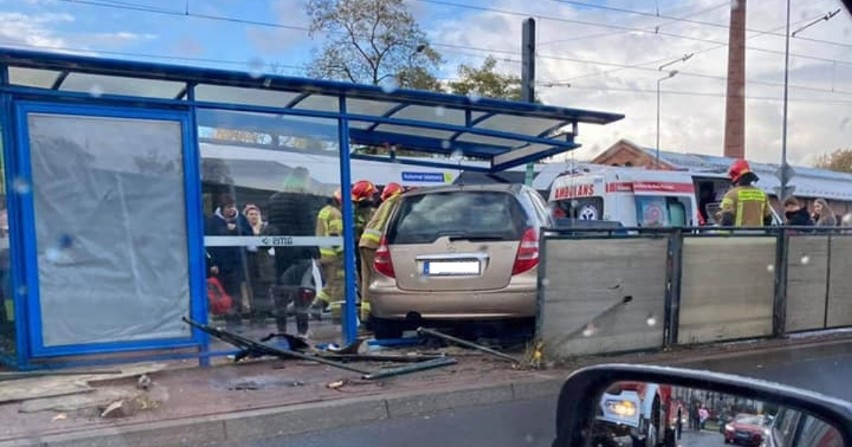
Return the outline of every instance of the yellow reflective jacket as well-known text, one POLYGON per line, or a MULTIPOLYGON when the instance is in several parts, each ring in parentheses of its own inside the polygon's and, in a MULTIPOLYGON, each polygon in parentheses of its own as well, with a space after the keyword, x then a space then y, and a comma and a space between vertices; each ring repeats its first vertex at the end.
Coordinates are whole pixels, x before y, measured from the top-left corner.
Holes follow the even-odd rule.
POLYGON ((354 210, 354 233, 356 245, 359 240, 366 226, 374 214, 375 210, 372 206, 357 206, 354 210))
POLYGON ((763 226, 765 221, 771 220, 772 214, 768 197, 764 191, 754 186, 749 185, 734 187, 726 193, 721 203, 721 213, 723 216, 727 214, 733 216, 733 225, 736 226, 756 227, 763 226))
POLYGON ((383 233, 396 204, 399 202, 400 195, 398 194, 387 199, 381 204, 365 227, 364 231, 359 242, 359 247, 369 248, 374 250, 378 248, 383 233))
MULTIPOLYGON (((341 237, 343 229, 343 218, 342 213, 339 208, 333 205, 327 205, 318 212, 315 235, 319 237, 341 237)), ((326 246, 320 248, 320 253, 322 258, 336 257, 341 255, 343 250, 343 246, 326 246)))

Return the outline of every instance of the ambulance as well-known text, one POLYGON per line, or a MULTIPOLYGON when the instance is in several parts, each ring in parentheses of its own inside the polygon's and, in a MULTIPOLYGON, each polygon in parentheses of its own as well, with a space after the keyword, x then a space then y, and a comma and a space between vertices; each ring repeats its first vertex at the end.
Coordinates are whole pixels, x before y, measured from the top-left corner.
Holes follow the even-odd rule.
MULTIPOLYGON (((584 220, 601 220, 619 222, 625 227, 666 227, 715 225, 715 216, 722 198, 731 185, 725 173, 649 170, 637 168, 594 165, 586 165, 556 178, 550 188, 549 201, 555 217, 584 220)), ((775 215, 774 219, 777 224, 781 220, 775 215)))

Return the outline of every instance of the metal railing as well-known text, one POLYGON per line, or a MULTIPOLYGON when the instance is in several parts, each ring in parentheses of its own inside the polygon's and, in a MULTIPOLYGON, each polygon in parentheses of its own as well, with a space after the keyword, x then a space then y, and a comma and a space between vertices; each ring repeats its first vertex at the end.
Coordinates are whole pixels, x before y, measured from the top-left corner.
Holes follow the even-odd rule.
POLYGON ((537 333, 549 353, 558 357, 660 348, 671 346, 781 336, 789 333, 852 326, 852 228, 792 227, 723 228, 717 227, 649 228, 593 228, 575 227, 546 229, 543 233, 539 283, 537 333))

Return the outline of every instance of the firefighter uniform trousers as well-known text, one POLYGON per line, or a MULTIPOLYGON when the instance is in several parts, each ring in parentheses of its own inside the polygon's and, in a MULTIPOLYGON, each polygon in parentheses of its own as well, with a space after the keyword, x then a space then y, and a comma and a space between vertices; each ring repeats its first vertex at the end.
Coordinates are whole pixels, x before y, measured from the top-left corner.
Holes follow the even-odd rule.
MULTIPOLYGON (((342 262, 343 246, 322 246, 320 250, 320 264, 325 285, 317 298, 327 303, 343 300, 342 287, 343 279, 342 262)), ((316 233, 317 237, 341 237, 343 226, 343 217, 339 208, 332 205, 327 205, 318 212, 316 233)))

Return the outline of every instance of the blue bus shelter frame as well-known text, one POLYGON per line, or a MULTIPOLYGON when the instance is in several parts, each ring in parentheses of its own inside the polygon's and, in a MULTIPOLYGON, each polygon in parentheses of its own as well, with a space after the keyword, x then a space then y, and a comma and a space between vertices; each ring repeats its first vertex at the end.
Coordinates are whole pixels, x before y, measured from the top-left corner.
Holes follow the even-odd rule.
MULTIPOLYGON (((622 119, 624 115, 579 109, 402 89, 390 92, 374 86, 274 75, 258 76, 242 72, 0 48, 0 107, 6 191, 15 191, 15 176, 27 171, 29 150, 27 146, 26 112, 33 110, 75 115, 98 114, 180 120, 184 131, 184 165, 190 262, 203 264, 203 215, 200 196, 201 180, 199 138, 197 133, 198 113, 212 110, 260 113, 331 119, 337 123, 341 190, 344 197, 351 195, 350 160, 354 158, 436 168, 463 169, 481 172, 497 172, 577 148, 578 123, 603 125, 622 119), (146 80, 170 81, 184 84, 172 97, 136 96, 106 92, 97 95, 62 89, 70 74, 106 75, 123 81, 146 80), (255 104, 199 100, 196 90, 200 84, 298 94, 284 105, 273 107, 255 104), (489 167, 466 165, 458 160, 415 160, 390 157, 351 154, 350 144, 382 146, 393 145, 426 153, 492 161, 489 167), (441 107, 464 113, 464 124, 396 117, 413 106, 441 107), (477 126, 499 117, 514 119, 537 118, 553 122, 534 133, 504 131, 477 126), (10 74, 13 69, 46 70, 59 73, 49 86, 28 86, 15 83, 10 74), (349 100, 373 101, 393 105, 378 115, 351 112, 349 100), (294 108, 314 95, 337 98, 336 110, 317 110, 294 108), (452 133, 448 138, 379 130, 384 125, 452 133), (513 144, 459 141, 465 135, 513 144), (553 135, 557 130, 570 127, 570 131, 553 135), (352 123, 369 123, 366 128, 352 123)), ((21 369, 41 367, 52 357, 73 356, 194 347, 203 364, 210 355, 207 335, 193 329, 191 338, 98 343, 47 349, 31 341, 40 339, 41 322, 37 310, 39 297, 36 289, 21 293, 30 284, 38 284, 37 266, 31 264, 36 243, 31 221, 33 214, 16 194, 8 194, 11 281, 16 326, 16 356, 0 359, 21 369)), ((344 231, 344 257, 346 281, 342 339, 347 343, 357 337, 355 275, 354 210, 351 201, 343 201, 344 231)), ((190 265, 190 316, 206 322, 208 308, 203 273, 204 265, 190 265)), ((255 116, 250 121, 262 124, 263 119, 255 116)))

